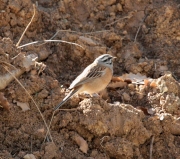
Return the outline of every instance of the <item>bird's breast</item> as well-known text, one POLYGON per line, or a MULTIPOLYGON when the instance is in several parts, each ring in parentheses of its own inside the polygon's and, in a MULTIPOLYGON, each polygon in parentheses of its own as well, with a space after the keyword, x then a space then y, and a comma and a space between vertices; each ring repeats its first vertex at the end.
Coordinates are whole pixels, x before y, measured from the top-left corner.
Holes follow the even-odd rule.
POLYGON ((85 92, 90 94, 97 93, 101 91, 106 88, 107 84, 108 85, 112 78, 112 70, 110 68, 106 68, 106 70, 104 74, 100 77, 96 78, 89 82, 84 84, 83 85, 80 91, 81 92, 85 92))

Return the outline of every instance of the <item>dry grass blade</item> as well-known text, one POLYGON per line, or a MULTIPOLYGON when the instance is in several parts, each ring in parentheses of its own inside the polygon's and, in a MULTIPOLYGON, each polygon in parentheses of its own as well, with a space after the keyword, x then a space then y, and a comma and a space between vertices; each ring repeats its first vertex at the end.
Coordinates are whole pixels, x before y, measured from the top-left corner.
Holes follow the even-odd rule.
MULTIPOLYGON (((67 111, 76 111, 78 109, 76 108, 72 108, 70 109, 58 109, 58 110, 67 111)), ((56 111, 57 111, 57 110, 56 110, 56 111)))
MULTIPOLYGON (((111 31, 109 30, 102 30, 93 32, 89 32, 85 33, 75 31, 69 30, 59 30, 48 40, 51 40, 55 38, 58 34, 60 32, 64 32, 75 33, 83 35, 95 34, 96 33, 101 33, 111 31)), ((42 45, 46 43, 48 42, 43 42, 45 43, 39 44, 42 45)), ((93 36, 93 38, 94 38, 94 37, 93 36)))
POLYGON ((38 106, 31 95, 29 93, 21 83, 11 72, 12 71, 10 71, 5 67, 3 66, 6 71, 13 76, 13 77, 17 82, 25 91, 27 94, 31 99, 38 110, 40 114, 47 129, 47 132, 49 133, 52 143, 53 141, 51 134, 49 130, 49 128, 43 115, 40 110, 38 106))
POLYGON ((77 109, 78 108, 74 108, 70 109, 59 109, 53 112, 50 122, 49 127, 49 129, 47 132, 43 142, 44 143, 49 133, 50 132, 48 132, 50 129, 52 121, 56 111, 60 110, 65 111, 76 111, 77 109))
POLYGON ((60 40, 43 40, 41 41, 37 41, 25 44, 18 47, 19 48, 20 48, 34 44, 41 43, 42 42, 46 42, 44 43, 49 42, 60 42, 64 43, 71 44, 81 47, 82 49, 86 49, 80 45, 76 43, 66 41, 60 40))
POLYGON ((67 32, 81 34, 86 35, 90 34, 94 34, 98 33, 107 32, 111 30, 102 30, 93 32, 89 32, 85 33, 75 31, 67 30, 59 30, 49 39, 51 40, 55 38, 59 32, 67 32))
POLYGON ((153 147, 154 140, 154 136, 153 136, 151 141, 150 150, 150 159, 152 159, 152 155, 153 147))
POLYGON ((49 134, 50 134, 49 130, 50 132, 50 129, 53 118, 55 114, 55 110, 52 115, 48 129, 43 142, 44 143, 48 135, 49 134))
POLYGON ((146 9, 149 7, 147 5, 144 10, 145 15, 139 26, 135 36, 134 42, 136 42, 137 38, 137 37, 142 26, 142 25, 146 19, 148 15, 148 13, 146 13, 146 9))
POLYGON ((71 44, 81 47, 82 49, 86 49, 80 45, 76 43, 66 41, 60 40, 51 40, 56 37, 59 32, 68 32, 82 34, 86 35, 91 34, 98 33, 107 32, 111 30, 105 30, 93 32, 83 33, 75 31, 65 30, 59 30, 48 40, 36 41, 19 46, 17 45, 16 44, 17 48, 21 48, 31 45, 39 43, 43 43, 38 45, 42 45, 48 42, 60 42, 64 43, 71 44))
POLYGON ((35 5, 33 3, 33 8, 34 12, 32 17, 30 21, 26 27, 19 40, 17 44, 16 43, 17 48, 21 42, 24 35, 27 30, 32 22, 35 16, 35 5))
POLYGON ((105 25, 105 29, 107 26, 110 26, 116 23, 125 19, 130 19, 133 15, 134 12, 129 12, 131 13, 127 16, 117 19, 117 20, 105 25))
POLYGON ((137 37, 140 30, 142 26, 142 25, 147 17, 149 15, 145 15, 145 16, 139 26, 135 36, 134 42, 136 42, 137 37))

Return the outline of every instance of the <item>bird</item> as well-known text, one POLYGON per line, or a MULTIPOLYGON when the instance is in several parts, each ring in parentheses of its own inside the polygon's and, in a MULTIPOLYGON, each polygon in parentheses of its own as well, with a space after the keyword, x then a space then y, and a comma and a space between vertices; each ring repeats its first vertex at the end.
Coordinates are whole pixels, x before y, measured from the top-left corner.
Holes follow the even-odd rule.
POLYGON ((112 78, 113 74, 113 59, 117 57, 114 57, 109 54, 103 54, 95 59, 93 63, 92 63, 84 69, 84 71, 78 76, 75 79, 71 84, 69 88, 69 90, 71 90, 68 94, 54 109, 54 111, 55 111, 70 99, 74 94, 78 93, 87 93, 91 95, 99 92, 106 88, 107 84, 108 85, 112 78))

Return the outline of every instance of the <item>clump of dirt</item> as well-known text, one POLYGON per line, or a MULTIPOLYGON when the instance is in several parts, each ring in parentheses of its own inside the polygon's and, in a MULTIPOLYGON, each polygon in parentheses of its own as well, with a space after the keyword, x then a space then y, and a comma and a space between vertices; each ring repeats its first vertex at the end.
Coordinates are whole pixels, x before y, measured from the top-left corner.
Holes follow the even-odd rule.
POLYGON ((54 0, 50 1, 18 0, 0 0, 0 80, 7 85, 1 88, 0 109, 0 158, 34 158, 38 159, 71 158, 103 159, 118 158, 125 159, 136 158, 140 159, 151 158, 180 158, 180 119, 180 105, 179 64, 180 37, 179 30, 180 20, 179 1, 146 1, 123 0, 97 1, 89 0, 85 1, 79 0, 75 1, 67 0, 58 1, 54 0), (78 74, 98 56, 107 53, 117 57, 114 63, 114 77, 106 90, 102 92, 102 96, 94 97, 88 97, 84 95, 74 96, 60 110, 56 111, 52 120, 53 109, 64 97, 68 92, 67 88, 78 74), (69 42, 55 43, 41 43, 19 48, 16 45, 25 28, 33 15, 33 4, 36 4, 35 10, 36 14, 20 45, 35 41, 53 38, 69 42), (142 83, 125 80, 115 84, 113 80, 119 80, 119 76, 126 73, 142 75, 148 78, 142 83), (29 95, 31 95, 37 104, 48 125, 51 123, 50 133, 45 140, 47 128, 37 108, 29 95), (10 72, 16 77, 24 87, 19 85, 10 72), (14 72, 21 69, 21 73, 14 72), (28 95, 24 88, 28 91, 28 95))

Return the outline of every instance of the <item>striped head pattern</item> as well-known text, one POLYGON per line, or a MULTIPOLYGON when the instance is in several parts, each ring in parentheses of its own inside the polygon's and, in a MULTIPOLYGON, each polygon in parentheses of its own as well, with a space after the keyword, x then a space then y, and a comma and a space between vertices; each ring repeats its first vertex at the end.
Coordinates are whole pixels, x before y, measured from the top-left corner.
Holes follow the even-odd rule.
POLYGON ((113 69, 113 59, 116 58, 108 54, 104 54, 102 55, 97 58, 96 58, 94 62, 96 62, 101 65, 108 67, 111 67, 109 68, 113 69))

